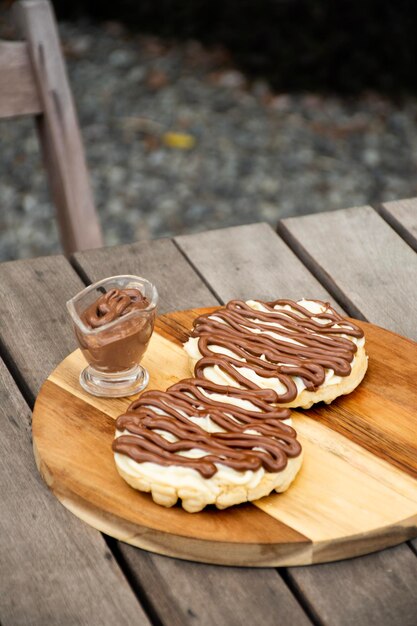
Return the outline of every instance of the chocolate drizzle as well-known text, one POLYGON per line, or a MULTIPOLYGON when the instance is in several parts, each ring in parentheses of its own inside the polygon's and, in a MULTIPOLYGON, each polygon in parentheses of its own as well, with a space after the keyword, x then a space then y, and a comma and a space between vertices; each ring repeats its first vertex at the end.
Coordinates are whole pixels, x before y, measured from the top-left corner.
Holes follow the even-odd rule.
POLYGON ((89 328, 99 328, 133 311, 138 309, 142 310, 149 306, 149 302, 145 296, 136 288, 126 289, 121 289, 113 288, 101 296, 81 314, 81 319, 89 328))
POLYGON ((113 451, 127 455, 138 463, 149 461, 164 466, 179 466, 195 469, 205 478, 210 478, 217 470, 217 464, 225 465, 238 471, 256 471, 262 466, 267 472, 278 472, 284 469, 288 458, 299 456, 301 449, 295 430, 281 421, 289 417, 289 410, 272 407, 266 400, 266 394, 222 386, 203 379, 187 379, 170 387, 167 391, 147 391, 129 406, 126 413, 117 418, 116 427, 118 431, 129 431, 113 440, 113 451), (261 411, 247 409, 225 402, 218 401, 207 395, 214 393, 250 402, 261 411), (208 417, 224 432, 207 432, 197 421, 208 417), (196 458, 180 455, 191 450, 201 450, 201 456, 196 458), (161 432, 168 433, 168 438, 162 437, 161 432), (196 424, 190 418, 196 418, 196 424))
POLYGON ((325 310, 320 313, 312 313, 300 304, 285 299, 262 304, 266 311, 255 310, 243 301, 234 300, 215 313, 203 315, 195 320, 192 335, 198 338, 198 347, 202 356, 195 368, 195 378, 182 380, 165 391, 149 391, 141 395, 116 422, 116 428, 121 434, 113 441, 113 451, 128 456, 138 463, 151 462, 163 466, 177 466, 195 469, 205 478, 213 476, 221 464, 239 471, 255 471, 262 467, 268 472, 280 472, 286 467, 288 459, 301 454, 301 444, 297 441, 295 430, 282 421, 290 416, 289 410, 277 407, 276 403, 291 402, 298 392, 293 376, 301 377, 307 389, 313 391, 325 382, 325 369, 332 369, 338 376, 349 376, 357 346, 349 337, 363 337, 362 330, 341 316, 327 303, 317 301, 325 310), (262 389, 236 368, 248 368, 263 378, 278 378, 287 390, 280 394, 271 389, 262 389), (232 377, 238 386, 221 385, 208 380, 204 376, 206 368, 215 365, 232 377), (230 354, 218 354, 214 346, 226 349, 230 354), (211 432, 206 431, 208 417, 212 423, 211 432), (240 400, 250 404, 239 405, 240 400))
POLYGON ((341 334, 358 338, 363 336, 362 330, 341 316, 327 303, 316 301, 326 309, 320 313, 313 313, 298 303, 288 300, 278 300, 268 303, 261 303, 266 311, 255 310, 243 301, 232 300, 222 309, 212 314, 205 314, 195 319, 192 337, 198 337, 198 347, 202 357, 196 364, 195 373, 196 377, 204 377, 205 368, 216 365, 246 389, 259 390, 259 386, 236 368, 248 368, 262 378, 277 378, 286 388, 285 392, 275 395, 273 402, 284 403, 294 400, 298 393, 293 377, 299 375, 308 391, 314 391, 325 381, 326 369, 331 369, 339 376, 348 376, 357 347, 355 343, 341 334), (216 352, 213 346, 218 346, 232 352, 233 356, 216 352), (275 308, 289 306, 289 309, 275 308))

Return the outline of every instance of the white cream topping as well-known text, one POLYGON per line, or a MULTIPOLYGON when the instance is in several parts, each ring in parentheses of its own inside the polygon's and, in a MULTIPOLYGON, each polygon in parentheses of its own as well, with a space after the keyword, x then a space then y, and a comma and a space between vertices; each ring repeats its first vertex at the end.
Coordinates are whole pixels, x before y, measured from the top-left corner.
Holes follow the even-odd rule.
MULTIPOLYGON (((261 409, 249 401, 240 398, 236 398, 222 394, 212 393, 207 393, 206 391, 199 387, 199 391, 204 395, 214 401, 219 402, 227 403, 250 411, 262 413, 261 409)), ((213 422, 209 416, 203 418, 199 417, 188 417, 186 418, 198 425, 208 432, 224 432, 224 430, 214 422, 213 422)), ((285 424, 289 425, 293 424, 291 418, 284 420, 280 420, 285 424)), ((235 421, 232 415, 229 413, 229 417, 235 421)))
POLYGON ((251 411, 255 411, 260 412, 262 411, 258 407, 248 400, 243 399, 230 396, 228 396, 225 394, 209 393, 200 387, 197 389, 205 396, 209 398, 214 401, 219 402, 226 403, 251 411))
POLYGON ((209 416, 201 417, 190 417, 190 415, 187 419, 202 428, 207 432, 211 433, 220 432, 224 432, 224 429, 214 422, 209 416))

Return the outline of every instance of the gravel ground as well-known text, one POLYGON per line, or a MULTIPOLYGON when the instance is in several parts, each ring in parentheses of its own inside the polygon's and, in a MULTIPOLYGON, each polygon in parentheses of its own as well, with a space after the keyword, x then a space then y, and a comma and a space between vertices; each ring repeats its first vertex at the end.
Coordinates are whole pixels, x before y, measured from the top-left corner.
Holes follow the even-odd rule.
MULTIPOLYGON (((397 104, 372 92, 352 99, 314 94, 272 93, 266 81, 249 81, 234 66, 226 50, 219 48, 207 50, 195 41, 180 43, 127 33, 120 24, 62 23, 60 28, 70 79, 77 106, 98 209, 107 245, 264 220, 274 225, 280 217, 342 208, 417 195, 417 98, 410 97, 397 104)), ((32 120, 24 119, 0 122, 0 261, 60 252, 54 220, 32 120)))

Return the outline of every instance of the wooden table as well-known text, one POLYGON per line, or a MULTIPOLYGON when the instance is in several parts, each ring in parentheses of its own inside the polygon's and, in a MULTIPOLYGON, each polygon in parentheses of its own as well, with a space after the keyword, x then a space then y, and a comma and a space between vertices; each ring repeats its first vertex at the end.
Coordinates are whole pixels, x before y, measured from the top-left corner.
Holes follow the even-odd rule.
POLYGON ((220 567, 187 562, 151 554, 101 535, 65 510, 44 485, 36 469, 31 448, 30 411, 40 386, 49 373, 76 346, 64 303, 87 283, 115 274, 126 273, 144 275, 159 285, 161 312, 216 304, 232 298, 327 298, 348 313, 417 340, 417 200, 388 203, 377 212, 369 206, 281 221, 276 234, 267 224, 250 225, 75 254, 70 263, 62 255, 0 264, 0 425, 1 503, 0 526, 0 619, 2 626, 21 624, 179 625, 284 624, 300 625, 411 626, 417 625, 417 540, 368 556, 331 564, 283 569, 253 569, 220 567))

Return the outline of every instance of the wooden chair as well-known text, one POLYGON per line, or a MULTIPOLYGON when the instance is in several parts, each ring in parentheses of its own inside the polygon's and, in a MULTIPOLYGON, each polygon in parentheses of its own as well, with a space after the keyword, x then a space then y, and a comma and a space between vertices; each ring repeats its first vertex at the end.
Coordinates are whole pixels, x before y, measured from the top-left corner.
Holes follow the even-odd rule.
POLYGON ((35 117, 53 201, 56 209, 62 245, 66 254, 79 250, 103 246, 101 230, 95 209, 77 117, 68 81, 52 8, 48 0, 21 0, 13 5, 13 12, 17 28, 24 41, 0 41, 0 118, 31 115, 35 117))

